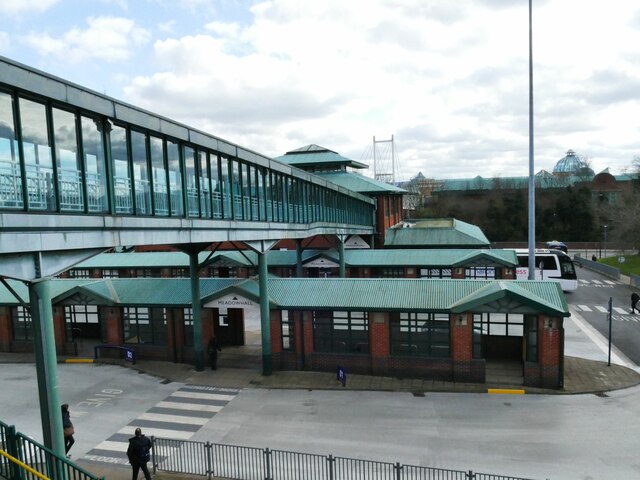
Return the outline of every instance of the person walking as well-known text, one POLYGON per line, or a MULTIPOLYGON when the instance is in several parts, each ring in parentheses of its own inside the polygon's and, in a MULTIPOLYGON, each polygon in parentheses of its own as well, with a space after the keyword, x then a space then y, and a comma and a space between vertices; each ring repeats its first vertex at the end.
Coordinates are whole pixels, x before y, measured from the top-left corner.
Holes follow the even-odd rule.
POLYGON ((146 463, 150 460, 150 452, 153 447, 151 440, 149 438, 142 434, 141 428, 136 428, 135 432, 135 436, 129 439, 129 446, 127 450, 127 455, 132 468, 132 480, 137 480, 138 476, 139 470, 143 472, 146 480, 152 480, 146 463))
POLYGON ((218 352, 221 352, 221 348, 219 345, 215 336, 213 336, 209 342, 207 349, 207 352, 209 356, 210 364, 212 370, 217 370, 217 362, 218 352))
POLYGON ((70 419, 69 405, 66 404, 61 405, 62 419, 64 438, 65 451, 65 455, 69 458, 71 457, 68 453, 70 449, 75 442, 74 436, 74 427, 70 419))
POLYGON ((631 295, 631 304, 632 312, 630 313, 634 314, 637 309, 637 305, 640 300, 640 296, 637 292, 633 292, 631 295))

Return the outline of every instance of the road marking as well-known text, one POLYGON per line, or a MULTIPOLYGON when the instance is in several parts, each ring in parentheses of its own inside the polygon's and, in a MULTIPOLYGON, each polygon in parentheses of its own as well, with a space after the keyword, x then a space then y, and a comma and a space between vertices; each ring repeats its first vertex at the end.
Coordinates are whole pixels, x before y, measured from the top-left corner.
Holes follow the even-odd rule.
POLYGON ((599 306, 595 306, 596 309, 602 313, 608 313, 608 309, 606 307, 598 305, 599 306))
MULTIPOLYGON (((149 427, 145 427, 142 432, 147 436, 153 436, 158 437, 175 439, 182 440, 187 440, 193 436, 194 432, 188 431, 184 431, 172 430, 149 427)), ((137 427, 132 425, 130 426, 126 426, 118 431, 117 433, 130 435, 131 436, 135 436, 135 431, 137 427)))
POLYGON ((488 389, 487 393, 490 394, 525 394, 525 390, 523 389, 501 389, 495 388, 497 389, 488 389))
POLYGON ((618 307, 613 307, 613 310, 617 312, 618 313, 622 314, 626 314, 628 313, 625 309, 618 307))
POLYGON ((592 283, 597 284, 602 284, 602 282, 598 280, 593 279, 592 282, 592 283))
POLYGON ((215 400, 230 401, 236 395, 226 395, 222 394, 205 393, 185 391, 176 391, 170 396, 175 397, 191 398, 198 399, 215 400))
POLYGON ((179 415, 175 415, 152 413, 147 412, 141 415, 136 419, 143 420, 179 423, 194 425, 203 425, 207 423, 211 418, 193 417, 183 416, 179 415))
POLYGON ((185 403, 180 403, 164 401, 160 401, 156 406, 166 408, 170 408, 184 410, 194 410, 210 412, 218 412, 224 407, 217 405, 205 405, 185 403))
POLYGON ((581 310, 586 312, 590 312, 592 311, 591 308, 586 305, 577 305, 581 310))

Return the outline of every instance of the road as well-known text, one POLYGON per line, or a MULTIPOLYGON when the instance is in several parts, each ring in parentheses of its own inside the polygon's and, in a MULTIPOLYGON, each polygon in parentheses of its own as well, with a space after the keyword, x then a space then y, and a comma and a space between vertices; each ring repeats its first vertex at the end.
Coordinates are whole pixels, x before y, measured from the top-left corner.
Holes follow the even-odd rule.
MULTIPOLYGON (((541 479, 566 480, 607 479, 640 479, 640 434, 640 386, 603 395, 496 395, 449 393, 427 393, 423 396, 390 392, 244 389, 239 391, 166 383, 162 379, 117 366, 100 364, 60 364, 60 400, 69 404, 76 431, 76 443, 71 452, 74 459, 113 464, 114 468, 125 468, 126 439, 137 425, 147 433, 173 438, 359 458, 541 479)), ((580 268, 581 287, 567 298, 573 310, 599 331, 606 332, 605 314, 598 309, 613 297, 615 306, 627 312, 615 311, 614 339, 629 357, 634 358, 639 324, 629 313, 630 289, 580 268)), ((40 441, 41 433, 35 367, 31 364, 3 364, 0 369, 0 419, 40 441)), ((579 327, 569 319, 566 325, 573 331, 579 327)))
POLYGON ((576 312, 603 336, 608 339, 608 331, 609 327, 607 319, 608 302, 612 297, 612 343, 625 355, 636 364, 640 366, 640 314, 631 315, 630 297, 634 289, 618 281, 614 281, 596 272, 583 268, 578 268, 579 288, 574 292, 567 295, 567 302, 574 307, 576 312))

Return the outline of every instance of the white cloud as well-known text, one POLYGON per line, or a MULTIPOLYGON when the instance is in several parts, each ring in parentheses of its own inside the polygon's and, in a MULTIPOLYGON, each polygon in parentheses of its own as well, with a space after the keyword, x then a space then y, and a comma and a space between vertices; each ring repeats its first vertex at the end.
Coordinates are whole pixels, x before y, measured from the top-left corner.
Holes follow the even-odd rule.
POLYGON ((10 42, 10 38, 8 33, 1 31, 0 32, 0 52, 3 52, 9 49, 10 42))
MULTIPOLYGON (((202 35, 179 36, 154 43, 157 73, 134 78, 124 91, 130 101, 274 157, 308 143, 318 143, 358 160, 374 134, 382 139, 395 133, 397 153, 408 177, 420 170, 426 175, 440 178, 482 175, 526 175, 528 168, 528 13, 526 2, 518 7, 506 0, 430 0, 325 1, 267 0, 251 7, 252 21, 242 25, 217 16, 204 24, 202 35)), ((573 0, 535 2, 534 21, 535 152, 537 169, 551 169, 569 148, 591 158, 596 170, 608 167, 621 171, 640 150, 640 119, 632 113, 640 106, 635 94, 640 86, 637 46, 640 42, 640 33, 629 19, 640 19, 634 0, 617 0, 604 19, 599 4, 581 3, 577 10, 573 0)))
POLYGON ((113 62, 127 60, 133 56, 135 48, 145 44, 150 40, 150 33, 145 29, 137 26, 134 21, 126 18, 112 17, 89 17, 87 21, 87 29, 73 28, 59 37, 54 37, 46 33, 31 32, 24 37, 24 41, 38 52, 42 56, 63 58, 70 63, 78 63, 92 59, 113 62))
POLYGON ((3 1, 0 1, 0 15, 13 15, 25 13, 32 14, 44 12, 60 1, 58 0, 20 0, 18 1, 7 0, 3 1))

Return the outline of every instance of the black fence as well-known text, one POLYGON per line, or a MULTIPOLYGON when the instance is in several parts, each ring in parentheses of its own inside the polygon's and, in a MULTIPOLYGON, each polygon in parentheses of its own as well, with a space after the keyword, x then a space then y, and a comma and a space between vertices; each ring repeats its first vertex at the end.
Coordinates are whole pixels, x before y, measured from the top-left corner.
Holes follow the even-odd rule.
POLYGON ((154 471, 205 476, 209 479, 220 478, 239 480, 431 480, 531 480, 526 478, 475 472, 453 470, 386 462, 277 450, 201 442, 154 438, 154 447, 152 451, 154 471))

